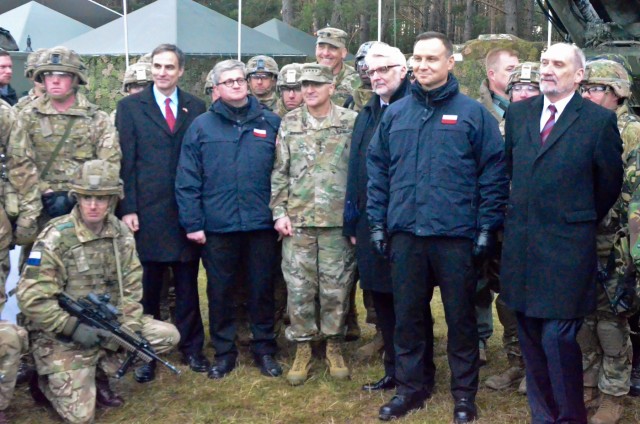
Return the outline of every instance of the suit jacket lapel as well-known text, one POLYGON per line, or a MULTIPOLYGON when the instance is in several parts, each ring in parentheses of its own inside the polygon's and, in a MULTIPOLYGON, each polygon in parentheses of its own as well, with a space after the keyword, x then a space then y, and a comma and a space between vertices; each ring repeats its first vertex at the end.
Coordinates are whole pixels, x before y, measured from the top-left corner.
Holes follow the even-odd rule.
POLYGON ((178 87, 178 105, 177 112, 176 123, 174 127, 174 133, 178 133, 181 127, 186 121, 189 114, 189 101, 184 95, 182 91, 178 87))
POLYGON ((540 150, 538 156, 542 155, 552 147, 569 128, 578 117, 579 115, 579 111, 582 106, 583 99, 578 93, 574 93, 572 98, 567 105, 553 127, 544 145, 540 150))
MULTIPOLYGON (((539 123, 540 119, 530 119, 527 123, 527 129, 529 134, 530 142, 532 146, 536 153, 539 153, 541 146, 541 141, 539 123)), ((532 104, 532 109, 537 113, 533 116, 541 116, 544 100, 543 102, 544 97, 540 94, 532 104)))
POLYGON ((148 117, 157 125, 163 129, 169 136, 173 134, 169 128, 165 118, 157 103, 153 93, 152 85, 148 86, 141 95, 141 101, 144 105, 143 110, 148 117))

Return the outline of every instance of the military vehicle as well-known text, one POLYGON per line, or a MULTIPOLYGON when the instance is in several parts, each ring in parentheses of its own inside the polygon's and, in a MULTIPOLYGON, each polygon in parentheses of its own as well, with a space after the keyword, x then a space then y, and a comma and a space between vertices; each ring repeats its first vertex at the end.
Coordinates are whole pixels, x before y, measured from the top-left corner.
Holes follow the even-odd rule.
POLYGON ((537 0, 540 7, 550 19, 556 30, 564 37, 566 41, 574 43, 583 49, 588 59, 599 57, 605 57, 622 63, 633 77, 632 96, 630 100, 630 105, 636 112, 640 114, 640 0, 537 0))

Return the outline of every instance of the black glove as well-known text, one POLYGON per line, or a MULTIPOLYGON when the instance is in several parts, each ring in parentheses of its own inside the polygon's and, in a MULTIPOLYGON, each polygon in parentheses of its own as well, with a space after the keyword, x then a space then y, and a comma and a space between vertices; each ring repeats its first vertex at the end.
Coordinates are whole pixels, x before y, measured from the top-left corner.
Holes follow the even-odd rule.
POLYGON ((71 337, 74 342, 78 344, 87 349, 93 348, 99 345, 105 336, 106 335, 104 330, 98 329, 90 326, 80 322, 76 328, 71 337))
POLYGON ((68 214, 70 213, 76 203, 74 198, 69 197, 67 191, 58 191, 42 194, 42 200, 43 206, 47 215, 52 218, 68 214))
POLYGON ((488 227, 481 227, 474 244, 473 251, 474 266, 479 269, 490 259, 495 247, 496 239, 495 233, 491 231, 488 227))
POLYGON ((387 249, 388 241, 386 232, 382 226, 374 226, 370 228, 370 239, 376 253, 382 257, 387 258, 387 249))

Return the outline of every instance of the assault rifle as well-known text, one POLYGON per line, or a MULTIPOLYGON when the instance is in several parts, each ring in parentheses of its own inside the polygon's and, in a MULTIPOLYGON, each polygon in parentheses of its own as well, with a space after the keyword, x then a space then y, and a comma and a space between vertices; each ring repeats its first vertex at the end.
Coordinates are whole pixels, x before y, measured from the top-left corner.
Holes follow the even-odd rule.
POLYGON ((140 335, 121 325, 118 319, 119 311, 110 302, 109 294, 98 295, 91 293, 84 298, 75 300, 63 291, 58 297, 59 306, 83 323, 92 327, 106 331, 110 334, 109 340, 122 347, 129 354, 116 374, 116 378, 121 378, 137 358, 147 363, 156 360, 177 375, 181 372, 173 365, 157 356, 147 340, 140 335))

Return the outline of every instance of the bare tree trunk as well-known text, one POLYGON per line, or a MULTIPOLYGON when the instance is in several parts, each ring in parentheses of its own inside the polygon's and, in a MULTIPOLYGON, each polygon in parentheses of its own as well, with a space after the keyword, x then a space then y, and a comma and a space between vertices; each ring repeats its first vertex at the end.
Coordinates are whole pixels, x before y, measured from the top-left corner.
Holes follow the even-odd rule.
POLYGON ((371 40, 370 31, 370 16, 367 14, 360 14, 359 20, 360 22, 360 32, 359 36, 360 40, 360 44, 364 43, 371 40))
POLYGON ((446 0, 446 28, 445 32, 448 38, 452 41, 455 37, 455 33, 454 22, 452 11, 452 4, 454 0, 446 0))
POLYGON ((433 12, 431 9, 432 5, 432 1, 430 0, 424 0, 422 11, 423 15, 422 16, 422 25, 418 32, 419 33, 426 31, 431 28, 430 27, 430 21, 432 14, 433 16, 433 12))
POLYGON ((533 36, 533 31, 535 15, 535 8, 533 3, 531 2, 524 1, 523 8, 522 25, 518 25, 521 27, 521 33, 522 37, 528 40, 531 40, 533 36))
POLYGON ((293 0, 282 0, 282 16, 283 22, 289 25, 293 25, 294 23, 294 19, 293 0))
POLYGON ((333 9, 331 17, 331 26, 335 27, 336 28, 341 28, 343 27, 341 18, 342 0, 333 0, 333 9))
POLYGON ((496 33, 496 12, 494 8, 490 7, 489 6, 488 13, 489 11, 490 24, 489 33, 492 34, 496 33))
POLYGON ((518 22, 517 18, 518 4, 518 0, 504 0, 505 20, 505 33, 509 34, 518 35, 518 22))
POLYGON ((382 2, 381 20, 382 18, 381 33, 381 40, 390 44, 393 44, 393 40, 392 37, 388 37, 386 36, 388 25, 393 23, 391 14, 392 12, 393 3, 394 2, 390 1, 382 2))
POLYGON ((465 14, 464 25, 464 33, 463 37, 464 41, 468 41, 472 38, 473 22, 473 18, 475 15, 475 9, 473 0, 466 0, 465 14))

